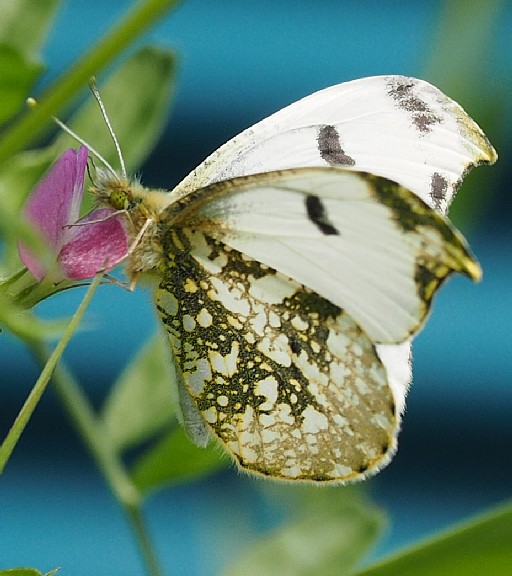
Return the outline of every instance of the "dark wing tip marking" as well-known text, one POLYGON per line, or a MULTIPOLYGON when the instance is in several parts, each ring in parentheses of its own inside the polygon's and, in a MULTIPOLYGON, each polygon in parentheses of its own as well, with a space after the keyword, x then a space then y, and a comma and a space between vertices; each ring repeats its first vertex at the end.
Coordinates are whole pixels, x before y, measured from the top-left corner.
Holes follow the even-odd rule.
POLYGON ((434 124, 442 123, 442 117, 435 114, 429 106, 415 91, 416 85, 412 79, 404 77, 393 77, 387 82, 388 95, 392 97, 396 102, 398 107, 410 113, 413 124, 418 131, 425 134, 431 131, 434 124))
POLYGON ((310 195, 305 196, 305 204, 308 218, 315 224, 324 235, 340 235, 340 233, 336 227, 329 221, 326 213, 324 204, 318 196, 310 195))
POLYGON ((430 190, 430 196, 434 205, 435 209, 440 209, 442 205, 442 201, 446 198, 446 195, 448 188, 449 183, 447 179, 438 172, 434 172, 431 177, 430 190))
POLYGON ((317 140, 318 149, 323 160, 332 166, 355 166, 355 160, 344 152, 341 146, 341 142, 339 133, 335 127, 331 125, 320 125, 317 140))

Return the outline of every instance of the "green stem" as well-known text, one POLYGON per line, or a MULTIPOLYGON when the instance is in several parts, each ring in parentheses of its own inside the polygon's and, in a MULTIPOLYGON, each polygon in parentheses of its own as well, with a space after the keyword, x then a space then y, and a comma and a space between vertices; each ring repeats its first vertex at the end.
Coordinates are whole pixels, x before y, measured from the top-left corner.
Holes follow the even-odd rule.
POLYGON ((0 474, 2 473, 19 439, 49 382, 57 364, 63 353, 73 334, 77 328, 82 318, 84 313, 103 277, 102 273, 97 275, 89 287, 82 301, 75 314, 71 319, 53 352, 49 355, 42 371, 19 413, 14 423, 0 447, 0 474))
POLYGON ((163 572, 159 565, 150 539, 143 518, 140 506, 138 507, 125 508, 125 511, 130 521, 140 548, 146 563, 149 576, 162 576, 163 572))
MULTIPOLYGON (((96 415, 89 401, 72 375, 61 362, 54 372, 52 384, 62 404, 80 436, 88 448, 97 465, 129 520, 150 576, 161 576, 162 572, 158 564, 142 515, 142 496, 133 483, 130 476, 103 426, 102 422, 96 415)), ((33 353, 42 364, 46 361, 47 353, 45 347, 39 344, 31 346, 33 353)))
MULTIPOLYGON (((101 421, 97 417, 87 398, 65 365, 61 362, 55 371, 52 380, 53 387, 72 422, 87 446, 111 488, 123 505, 136 506, 140 503, 140 496, 119 459, 116 451, 109 440, 107 433, 103 428, 101 421)), ((30 345, 31 350, 40 363, 44 364, 47 360, 47 351, 46 346, 40 343, 30 345)))
MULTIPOLYGON (((59 292, 86 284, 64 279, 53 282, 49 275, 40 282, 37 281, 25 267, 6 278, 0 280, 0 301, 3 305, 3 300, 10 302, 11 306, 17 306, 20 311, 30 309, 43 300, 59 292)), ((0 320, 5 321, 2 314, 4 310, 0 310, 0 320)), ((16 333, 24 340, 30 339, 16 333)))
MULTIPOLYGON (((157 561, 142 515, 142 497, 133 483, 129 474, 121 460, 117 451, 103 426, 102 422, 96 415, 89 401, 71 374, 61 361, 55 371, 52 380, 53 386, 62 404, 80 436, 88 448, 103 475, 130 522, 150 576, 161 576, 162 572, 157 561)), ((42 364, 46 362, 48 353, 45 346, 39 343, 31 345, 32 352, 42 364)))
POLYGON ((96 416, 87 398, 62 362, 58 363, 71 337, 79 325, 84 313, 104 275, 99 273, 92 282, 75 314, 71 319, 52 354, 42 339, 34 338, 27 341, 27 345, 43 367, 41 374, 24 404, 0 448, 0 474, 4 468, 51 378, 54 388, 80 435, 89 449, 106 480, 123 509, 131 524, 146 564, 149 576, 161 576, 162 572, 159 567, 142 516, 142 497, 132 481, 101 422, 96 416))
POLYGON ((0 164, 42 133, 47 125, 48 119, 58 111, 64 104, 68 103, 89 80, 91 76, 97 73, 109 63, 132 42, 144 32, 169 10, 177 4, 179 0, 142 0, 125 18, 67 71, 51 84, 41 96, 38 105, 24 114, 0 142, 0 164))

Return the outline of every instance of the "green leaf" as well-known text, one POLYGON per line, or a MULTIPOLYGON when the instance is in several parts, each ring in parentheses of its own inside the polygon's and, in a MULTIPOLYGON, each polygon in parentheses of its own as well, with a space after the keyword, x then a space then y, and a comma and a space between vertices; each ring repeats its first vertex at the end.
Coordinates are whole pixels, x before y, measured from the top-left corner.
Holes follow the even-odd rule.
POLYGON ((174 371, 170 364, 171 360, 166 337, 159 332, 139 353, 118 379, 105 403, 102 413, 103 426, 117 450, 122 451, 148 440, 160 434, 159 440, 143 453, 135 463, 132 472, 133 480, 139 490, 146 492, 164 485, 199 477, 214 472, 227 464, 218 448, 201 449, 192 444, 183 431, 176 423, 175 410, 176 402, 174 380, 174 371))
POLYGON ((59 0, 0 0, 0 43, 10 46, 28 57, 37 56, 46 38, 49 27, 52 22, 59 4, 59 0))
POLYGON ((4 45, 0 45, 0 124, 4 123, 15 115, 23 107, 33 85, 39 75, 43 69, 42 65, 30 60, 21 53, 11 47, 4 45))
POLYGON ((199 448, 190 441, 182 428, 178 427, 169 434, 152 449, 138 459, 132 471, 132 478, 138 489, 143 492, 163 487, 165 485, 197 479, 213 473, 227 466, 228 462, 227 457, 222 454, 218 446, 212 445, 205 448, 199 448))
POLYGON ((42 576, 42 573, 36 569, 30 568, 14 568, 12 569, 0 570, 0 576, 42 576))
POLYGON ((0 124, 4 123, 22 109, 33 85, 44 68, 39 61, 39 54, 58 5, 58 0, 18 0, 14 3, 10 0, 0 0, 0 124))
MULTIPOLYGON (((130 58, 103 83, 98 86, 113 128, 119 141, 129 173, 133 173, 145 159, 164 130, 169 110, 174 77, 174 57, 169 51, 153 48, 143 48, 130 58)), ((98 150, 115 168, 119 167, 119 160, 104 120, 95 100, 90 96, 88 100, 69 121, 70 128, 84 140, 98 150)), ((56 139, 55 148, 57 154, 78 144, 68 135, 63 133, 56 139)))
POLYGON ((384 517, 380 510, 357 495, 356 491, 343 488, 325 488, 321 490, 314 487, 303 490, 306 497, 300 515, 266 536, 254 544, 242 554, 234 566, 223 572, 223 576, 252 576, 259 573, 268 576, 341 576, 351 573, 352 568, 361 558, 375 541, 384 526, 384 517), (343 494, 350 494, 351 498, 344 498, 343 494))
POLYGON ((68 322, 64 320, 42 320, 32 313, 18 306, 9 299, 4 294, 0 293, 0 325, 6 328, 11 332, 24 341, 38 340, 44 340, 48 338, 55 338, 60 336, 64 330, 68 322))
POLYGON ((509 504, 489 513, 383 561, 374 566, 357 572, 357 576, 488 576, 503 576, 510 573, 512 565, 512 504, 509 504))
POLYGON ((163 429, 170 427, 175 420, 172 387, 174 373, 170 365, 170 353, 166 346, 166 341, 163 335, 159 333, 143 348, 126 368, 116 382, 103 408, 102 417, 104 426, 114 444, 120 451, 147 440, 163 429))
POLYGON ((90 79, 91 75, 98 74, 108 66, 130 44, 141 37, 145 31, 167 12, 178 4, 178 0, 141 0, 122 18, 80 58, 66 71, 49 86, 44 91, 40 96, 39 105, 30 113, 24 114, 5 135, 0 135, 0 165, 17 152, 25 148, 29 142, 33 141, 47 130, 51 116, 69 105, 83 88, 85 83, 90 79))

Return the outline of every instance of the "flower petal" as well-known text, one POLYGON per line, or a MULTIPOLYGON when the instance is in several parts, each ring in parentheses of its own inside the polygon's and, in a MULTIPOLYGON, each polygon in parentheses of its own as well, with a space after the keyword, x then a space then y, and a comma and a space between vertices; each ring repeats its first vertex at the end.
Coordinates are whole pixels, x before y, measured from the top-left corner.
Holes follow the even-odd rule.
POLYGON ((72 149, 65 151, 55 163, 50 170, 39 182, 26 203, 24 213, 27 218, 48 241, 53 248, 60 248, 63 244, 67 231, 66 226, 77 221, 83 194, 84 179, 88 153, 87 148, 82 146, 78 151, 72 149))
POLYGON ((79 280, 93 277, 100 269, 110 270, 126 256, 128 249, 128 237, 123 224, 123 216, 119 215, 112 216, 116 212, 111 209, 99 209, 89 214, 79 221, 79 225, 71 227, 68 240, 60 252, 58 260, 65 276, 70 279, 79 280))
POLYGON ((38 282, 41 282, 45 276, 47 272, 45 265, 41 262, 39 258, 23 244, 20 242, 18 242, 18 252, 20 259, 25 266, 30 272, 38 282))
MULTIPOLYGON (((38 183, 26 202, 24 209, 24 214, 26 218, 43 237, 48 242, 49 246, 57 255, 69 235, 67 225, 73 223, 78 219, 83 193, 84 180, 88 154, 87 148, 82 146, 78 151, 71 149, 64 152, 42 179, 38 183)), ((18 247, 20 258, 36 279, 40 281, 46 273, 45 267, 39 260, 27 247, 20 243, 18 247)))

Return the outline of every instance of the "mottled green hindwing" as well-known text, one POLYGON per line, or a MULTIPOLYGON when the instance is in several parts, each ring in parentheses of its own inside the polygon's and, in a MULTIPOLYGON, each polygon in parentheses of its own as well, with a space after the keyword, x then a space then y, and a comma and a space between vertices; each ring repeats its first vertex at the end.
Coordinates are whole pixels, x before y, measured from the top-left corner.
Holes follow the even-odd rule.
POLYGON ((387 382, 385 371, 369 338, 342 310, 297 282, 201 233, 184 228, 167 235, 164 250, 170 259, 161 267, 162 280, 156 294, 157 309, 168 333, 177 366, 181 370, 184 384, 210 428, 245 470, 287 480, 344 481, 374 473, 389 460, 395 448, 398 423, 394 411, 394 399, 387 382))

